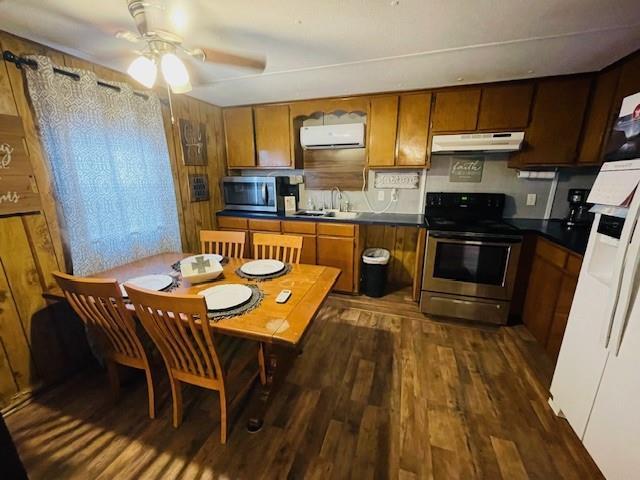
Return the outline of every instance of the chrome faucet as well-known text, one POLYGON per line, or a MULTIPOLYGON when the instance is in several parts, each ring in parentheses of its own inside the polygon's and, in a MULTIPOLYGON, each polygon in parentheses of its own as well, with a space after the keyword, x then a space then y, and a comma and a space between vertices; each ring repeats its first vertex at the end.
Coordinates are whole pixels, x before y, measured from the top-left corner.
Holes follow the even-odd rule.
POLYGON ((338 195, 337 197, 339 202, 338 205, 338 210, 341 211, 342 209, 342 193, 338 187, 334 186, 331 191, 331 208, 335 210, 334 199, 334 194, 333 196, 334 191, 337 191, 338 195))

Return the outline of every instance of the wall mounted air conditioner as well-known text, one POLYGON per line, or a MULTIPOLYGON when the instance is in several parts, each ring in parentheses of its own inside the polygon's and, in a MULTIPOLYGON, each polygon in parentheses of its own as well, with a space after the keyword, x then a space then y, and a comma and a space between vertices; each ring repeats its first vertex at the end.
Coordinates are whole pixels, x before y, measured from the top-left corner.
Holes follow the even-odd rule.
POLYGON ((354 123, 352 124, 346 124, 315 126, 303 126, 300 130, 300 138, 302 149, 333 149, 364 148, 364 123, 354 123))
POLYGON ((509 152, 520 151, 524 138, 524 132, 501 132, 499 133, 477 133, 445 135, 434 135, 432 141, 432 146, 431 153, 436 154, 469 153, 488 153, 509 152))

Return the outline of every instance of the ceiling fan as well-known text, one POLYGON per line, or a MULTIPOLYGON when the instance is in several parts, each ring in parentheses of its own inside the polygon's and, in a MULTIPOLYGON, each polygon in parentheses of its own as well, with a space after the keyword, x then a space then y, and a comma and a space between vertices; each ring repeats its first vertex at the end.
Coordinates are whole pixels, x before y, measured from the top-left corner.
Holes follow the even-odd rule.
POLYGON ((130 76, 147 88, 152 88, 156 81, 158 65, 167 84, 175 94, 189 92, 192 88, 190 76, 184 63, 179 55, 187 58, 209 63, 220 64, 246 68, 262 72, 266 67, 266 59, 239 55, 216 49, 199 47, 195 48, 188 48, 184 46, 182 36, 174 31, 171 24, 184 23, 185 19, 177 10, 171 15, 162 3, 156 1, 128 0, 128 9, 136 24, 138 34, 128 31, 118 31, 115 37, 127 40, 133 43, 144 43, 144 47, 141 51, 137 51, 138 56, 130 65, 127 71, 130 76))

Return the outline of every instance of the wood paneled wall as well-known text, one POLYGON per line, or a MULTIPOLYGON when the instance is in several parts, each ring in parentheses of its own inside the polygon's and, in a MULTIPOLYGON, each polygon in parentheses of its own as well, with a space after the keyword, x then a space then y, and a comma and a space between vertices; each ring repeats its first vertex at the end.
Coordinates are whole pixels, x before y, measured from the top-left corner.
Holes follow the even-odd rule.
MULTIPOLYGON (((42 198, 43 209, 41 213, 0 217, 0 407, 6 406, 36 387, 59 380, 81 367, 89 355, 82 326, 64 304, 48 305, 42 294, 55 285, 50 272, 59 269, 68 271, 69 260, 64 250, 56 204, 22 74, 14 65, 0 60, 0 114, 20 115, 25 129, 27 149, 35 173, 36 183, 42 198)), ((199 230, 215 227, 214 213, 220 204, 219 178, 225 171, 224 137, 221 108, 184 96, 173 96, 175 125, 171 124, 169 109, 163 105, 163 114, 168 146, 175 183, 183 251, 197 251, 199 230), (187 118, 207 124, 208 167, 187 167, 183 165, 178 129, 178 118, 187 118), (188 175, 194 173, 208 173, 211 193, 211 201, 191 203, 188 186, 188 175)), ((90 70, 106 81, 129 81, 125 75, 0 31, 0 48, 19 55, 40 54, 49 56, 58 65, 90 70)))
POLYGON ((391 226, 389 225, 367 225, 365 231, 365 248, 376 247, 385 248, 391 252, 391 258, 388 271, 388 282, 394 286, 400 287, 412 285, 414 274, 419 231, 418 227, 391 226))

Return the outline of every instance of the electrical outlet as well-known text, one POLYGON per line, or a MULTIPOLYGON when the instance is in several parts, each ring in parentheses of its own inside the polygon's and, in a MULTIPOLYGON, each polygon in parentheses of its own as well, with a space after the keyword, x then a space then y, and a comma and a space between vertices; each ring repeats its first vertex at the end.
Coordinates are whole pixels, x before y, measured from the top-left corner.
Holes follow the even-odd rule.
POLYGON ((385 191, 383 190, 379 190, 377 196, 378 201, 384 201, 385 197, 385 191))
POLYGON ((537 195, 535 194, 527 194, 526 205, 529 206, 534 206, 536 205, 537 195))

